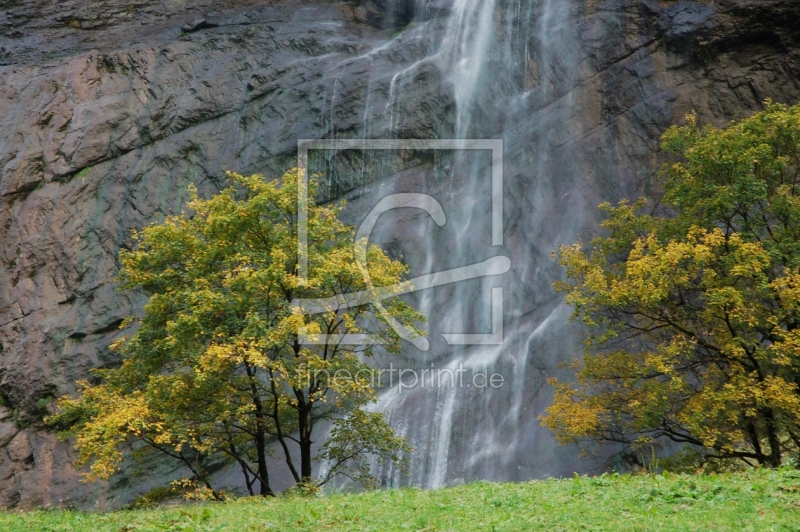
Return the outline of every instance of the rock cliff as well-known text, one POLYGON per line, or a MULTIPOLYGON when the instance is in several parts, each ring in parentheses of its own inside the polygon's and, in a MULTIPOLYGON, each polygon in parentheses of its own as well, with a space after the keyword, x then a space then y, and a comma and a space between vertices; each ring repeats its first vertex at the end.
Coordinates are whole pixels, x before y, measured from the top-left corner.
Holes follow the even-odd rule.
MULTIPOLYGON (((114 291, 118 250, 131 245, 130 231, 182 208, 189 182, 208 193, 221 186, 224 170, 274 174, 294 165, 298 138, 449 138, 461 133, 474 138, 503 138, 506 146, 506 236, 520 288, 510 298, 515 320, 506 324, 526 336, 520 354, 539 353, 518 375, 516 399, 497 394, 490 402, 451 412, 444 441, 446 464, 424 463, 409 481, 429 486, 457 478, 521 478, 557 472, 566 454, 536 427, 536 417, 549 399, 543 383, 559 362, 577 354, 580 344, 559 338, 566 315, 548 285, 558 274, 547 257, 554 243, 582 234, 595 223, 597 202, 645 192, 659 164, 658 139, 664 129, 695 109, 703 122, 720 125, 760 109, 763 99, 800 102, 800 3, 793 0, 710 0, 701 2, 644 0, 567 0, 559 25, 548 26, 553 0, 497 1, 492 12, 493 44, 480 59, 485 65, 467 101, 460 92, 457 66, 437 53, 465 2, 259 0, 0 0, 0 398, 0 505, 115 505, 155 483, 140 483, 135 463, 107 484, 83 485, 74 469, 72 450, 41 425, 54 397, 75 392, 75 380, 90 378, 90 369, 118 363, 107 347, 119 334, 120 320, 142 307, 142 296, 114 291), (496 459, 469 460, 475 431, 508 435, 497 439, 496 459), (506 426, 490 423, 492 414, 515 405, 520 414, 506 426), (538 340, 534 333, 546 321, 554 330, 538 340)), ((371 180, 425 184, 431 163, 421 156, 408 158, 365 176, 352 156, 326 162, 328 197, 368 195, 371 180)), ((417 392, 402 405, 408 415, 431 398, 417 392)), ((421 463, 435 461, 433 447, 422 445, 421 463)), ((423 435, 416 429, 406 432, 419 448, 423 435)), ((498 366, 519 364, 513 356, 498 366)))

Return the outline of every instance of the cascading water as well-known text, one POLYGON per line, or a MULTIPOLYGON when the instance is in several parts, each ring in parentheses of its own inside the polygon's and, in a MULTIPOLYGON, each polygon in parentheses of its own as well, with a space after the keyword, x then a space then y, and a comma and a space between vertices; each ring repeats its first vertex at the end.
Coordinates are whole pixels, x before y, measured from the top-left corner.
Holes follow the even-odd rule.
MULTIPOLYGON (((375 471, 387 485, 409 484, 436 488, 460 479, 515 480, 568 473, 588 467, 576 460, 574 449, 559 449, 550 434, 539 426, 537 418, 550 399, 545 380, 558 371, 558 364, 579 354, 580 343, 568 321, 569 311, 550 287, 560 274, 549 254, 561 243, 574 241, 578 231, 592 222, 585 217, 587 201, 575 177, 577 170, 568 144, 581 128, 574 109, 575 88, 579 85, 579 57, 571 14, 572 3, 564 0, 455 0, 445 21, 435 18, 410 27, 396 39, 395 48, 438 37, 427 52, 402 64, 389 75, 370 75, 363 113, 362 138, 408 138, 404 116, 415 97, 415 86, 433 71, 438 73, 451 101, 449 123, 439 128, 443 137, 466 139, 504 139, 504 245, 492 246, 491 159, 489 151, 455 151, 423 157, 403 171, 402 153, 364 154, 359 175, 373 178, 348 192, 350 221, 358 223, 382 197, 399 191, 430 194, 442 204, 448 222, 440 228, 422 211, 409 209, 383 214, 372 238, 409 263, 413 276, 474 264, 499 255, 511 258, 511 271, 502 276, 485 277, 420 291, 409 297, 428 317, 429 352, 422 352, 407 343, 400 357, 377 356, 375 366, 402 368, 463 371, 461 383, 451 387, 448 373, 435 385, 399 389, 396 381, 381 391, 376 409, 385 412, 394 428, 415 447, 408 475, 392 470, 375 471), (503 287, 503 345, 448 345, 442 333, 489 333, 493 324, 492 288, 503 287), (473 379, 477 373, 502 375, 502 386, 477 387, 473 379)), ((371 63, 378 54, 391 54, 392 45, 357 60, 371 63)), ((322 163, 329 175, 336 166, 333 154, 322 163)))

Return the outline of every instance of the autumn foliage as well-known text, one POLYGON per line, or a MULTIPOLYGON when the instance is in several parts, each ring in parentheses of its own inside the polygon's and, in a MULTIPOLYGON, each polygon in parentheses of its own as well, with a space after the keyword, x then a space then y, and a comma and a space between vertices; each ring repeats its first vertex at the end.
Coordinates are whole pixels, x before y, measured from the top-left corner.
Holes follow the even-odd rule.
POLYGON ((800 106, 790 107, 767 102, 764 111, 722 129, 697 126, 695 116, 688 116, 686 126, 670 128, 663 137, 663 149, 678 160, 664 167, 663 196, 658 203, 645 200, 600 206, 608 217, 602 225, 606 233, 585 247, 582 243, 562 247, 556 255, 566 270, 566 281, 556 284, 590 332, 585 358, 573 365, 578 375, 575 382, 552 381, 556 398, 542 420, 563 443, 586 440, 619 442, 628 450, 662 437, 690 447, 706 459, 733 459, 776 467, 800 450, 800 176, 800 106))
MULTIPOLYGON (((298 191, 300 186, 296 169, 275 181, 229 173, 233 185, 207 200, 193 192, 188 211, 145 228, 136 238, 135 250, 121 252, 120 289, 142 291, 151 296, 141 316, 127 320, 128 334, 111 347, 123 358, 119 368, 96 370, 94 383, 80 382, 80 395, 59 400, 60 413, 48 421, 65 429, 61 436, 75 439, 80 465, 89 465, 89 478, 108 478, 131 453, 156 452, 179 461, 187 470, 185 483, 218 498, 210 473, 227 464, 239 469, 250 494, 270 495, 270 459, 282 460, 298 484, 310 490, 341 474, 367 485, 373 483, 370 465, 382 461, 402 466, 410 449, 405 440, 395 435, 382 415, 366 408, 377 397, 368 367, 363 361, 376 347, 371 343, 348 345, 340 340, 349 334, 370 333, 390 353, 398 350, 400 340, 383 313, 377 313, 355 256, 354 229, 338 220, 342 205, 307 205, 308 276, 300 276, 298 261, 298 191), (294 300, 327 298, 335 303, 338 295, 367 292, 362 305, 335 305, 315 314, 304 313, 294 300), (314 462, 325 462, 321 476, 312 477, 314 462), (320 333, 339 340, 313 343, 320 333)), ((371 282, 380 288, 400 284, 408 268, 377 247, 363 242, 371 282)), ((414 332, 423 317, 402 301, 390 298, 383 303, 387 315, 414 332)), ((312 180, 306 193, 313 199, 316 183, 312 180)))

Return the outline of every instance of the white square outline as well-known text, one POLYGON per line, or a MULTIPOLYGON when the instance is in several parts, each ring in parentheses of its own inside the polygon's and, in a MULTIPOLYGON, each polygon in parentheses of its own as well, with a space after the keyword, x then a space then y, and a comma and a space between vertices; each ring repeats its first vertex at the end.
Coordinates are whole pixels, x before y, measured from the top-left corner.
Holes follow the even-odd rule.
MULTIPOLYGON (((298 275, 301 283, 307 282, 308 272, 307 254, 308 174, 308 150, 313 149, 338 150, 350 149, 373 150, 400 150, 407 149, 430 150, 490 150, 492 154, 492 246, 503 246, 503 139, 298 139, 298 275)), ((443 337, 449 345, 503 345, 503 287, 494 287, 492 291, 492 334, 441 333, 443 337)), ((353 344, 374 343, 375 339, 363 334, 322 335, 326 338, 306 338, 302 343, 319 344, 327 344, 331 339, 327 336, 336 336, 339 344, 353 344)), ((427 351, 429 344, 426 340, 423 345, 417 345, 421 350, 427 351)), ((503 273, 502 269, 489 275, 503 273)), ((487 264, 497 258, 486 261, 487 264)), ((506 271, 510 264, 505 264, 506 271)))

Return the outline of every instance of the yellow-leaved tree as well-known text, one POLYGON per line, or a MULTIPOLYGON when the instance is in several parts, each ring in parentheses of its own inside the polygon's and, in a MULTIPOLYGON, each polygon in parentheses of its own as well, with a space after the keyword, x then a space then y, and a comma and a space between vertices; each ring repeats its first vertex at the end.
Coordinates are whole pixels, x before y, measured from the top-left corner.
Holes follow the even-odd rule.
POLYGON ((562 247, 557 255, 566 270, 567 281, 556 284, 591 332, 584 359, 575 363, 577 382, 553 382, 556 398, 542 420, 563 443, 590 440, 622 443, 628 449, 663 437, 696 450, 702 459, 731 459, 776 467, 800 450, 800 181, 800 105, 790 108, 767 101, 765 111, 724 128, 698 127, 694 116, 688 116, 686 126, 670 128, 663 137, 663 148, 680 159, 664 167, 664 194, 658 209, 649 209, 647 200, 600 206, 609 216, 603 224, 606 234, 585 247, 580 243, 562 247))
MULTIPOLYGON (((230 463, 239 467, 249 494, 271 495, 268 458, 276 449, 298 484, 314 488, 341 474, 371 485, 370 459, 387 460, 402 466, 411 447, 393 432, 382 415, 364 408, 376 398, 372 375, 362 357, 371 355, 375 342, 390 352, 398 351, 400 338, 377 310, 355 256, 354 229, 338 220, 342 205, 317 205, 310 200, 307 210, 307 275, 300 276, 298 257, 298 192, 301 185, 295 168, 271 183, 259 175, 247 176, 229 173, 233 185, 208 199, 200 199, 193 189, 188 212, 149 226, 135 236, 136 249, 119 253, 122 267, 117 280, 123 290, 141 290, 151 296, 141 317, 132 317, 122 325, 132 331, 111 347, 122 356, 120 368, 96 370, 97 385, 81 381, 79 396, 59 399, 59 413, 47 421, 62 428, 62 437, 74 437, 81 465, 89 465, 89 478, 109 478, 124 457, 123 447, 157 451, 180 461, 192 474, 185 480, 217 498, 206 463, 230 463), (296 300, 325 298, 329 301, 361 291, 361 304, 334 304, 315 314, 305 314, 296 300), (371 342, 347 345, 345 337, 367 332, 371 342), (325 476, 312 479, 313 461, 326 460, 325 476), (329 434, 315 456, 313 442, 329 434), (328 423, 329 432, 321 432, 320 423, 328 423)), ((365 246, 369 276, 374 287, 401 287, 407 266, 387 256, 381 248, 361 242, 365 246)), ((417 335, 422 333, 416 326, 424 317, 396 297, 383 302, 386 313, 417 335)), ((317 185, 312 179, 306 192, 313 199, 317 185)))

